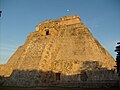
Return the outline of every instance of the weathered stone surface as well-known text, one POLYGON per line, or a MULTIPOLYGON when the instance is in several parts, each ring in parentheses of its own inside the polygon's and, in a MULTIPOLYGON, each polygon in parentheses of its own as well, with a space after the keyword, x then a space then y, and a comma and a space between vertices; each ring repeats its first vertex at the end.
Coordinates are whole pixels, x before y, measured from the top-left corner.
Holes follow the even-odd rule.
MULTIPOLYGON (((34 82, 39 82, 39 85, 43 81, 47 82, 47 80, 50 81, 58 81, 55 79, 61 79, 59 80, 60 82, 67 81, 82 81, 82 76, 84 81, 85 80, 117 80, 117 78, 116 73, 111 70, 113 70, 115 65, 115 61, 112 57, 101 45, 92 35, 90 31, 88 29, 81 21, 79 16, 66 16, 56 20, 48 20, 44 22, 42 22, 38 25, 36 26, 36 30, 35 32, 31 32, 24 45, 20 46, 17 50, 5 65, 1 66, 0 67, 0 75, 9 76, 11 75, 11 78, 4 84, 6 85, 10 85, 11 81, 15 83, 16 81, 16 86, 20 85, 20 82, 24 87, 23 81, 25 84, 25 81, 30 83, 30 81, 34 79, 34 82), (40 72, 45 73, 45 74, 42 74, 43 76, 38 77, 30 79, 30 75, 32 75, 27 71, 34 71, 32 70, 37 70, 38 72, 34 75, 33 76, 41 74, 42 73, 40 72), (43 80, 41 79, 46 78, 45 76, 47 71, 52 73, 48 73, 47 79, 43 80), (20 75, 22 76, 22 80, 21 81, 17 79, 20 75), (28 73, 27 76, 23 73, 28 73), (17 70, 14 73, 13 70, 17 70), (12 75, 10 74, 13 73, 12 75), (106 75, 107 72, 107 77, 106 75)), ((25 86, 32 85, 30 86, 34 86, 37 84, 33 83, 35 84, 30 85, 32 84, 25 85, 25 86)))

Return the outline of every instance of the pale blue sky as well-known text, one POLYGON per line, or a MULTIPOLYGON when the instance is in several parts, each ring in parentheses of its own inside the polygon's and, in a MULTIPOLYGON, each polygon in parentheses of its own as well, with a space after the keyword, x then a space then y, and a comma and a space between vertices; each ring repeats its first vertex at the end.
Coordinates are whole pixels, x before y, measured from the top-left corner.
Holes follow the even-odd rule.
POLYGON ((63 16, 70 15, 78 15, 80 16, 83 23, 89 28, 92 33, 94 37, 96 37, 98 41, 102 44, 105 49, 108 50, 111 55, 115 58, 115 51, 114 53, 115 46, 117 41, 120 41, 120 36, 119 38, 120 30, 120 0, 0 0, 0 10, 2 11, 2 15, 0 18, 0 63, 6 63, 10 57, 15 51, 18 47, 18 46, 23 45, 26 39, 30 32, 34 32, 35 30, 35 26, 39 24, 39 23, 48 19, 55 19, 59 18, 63 16), (68 9, 69 11, 66 10, 68 9))

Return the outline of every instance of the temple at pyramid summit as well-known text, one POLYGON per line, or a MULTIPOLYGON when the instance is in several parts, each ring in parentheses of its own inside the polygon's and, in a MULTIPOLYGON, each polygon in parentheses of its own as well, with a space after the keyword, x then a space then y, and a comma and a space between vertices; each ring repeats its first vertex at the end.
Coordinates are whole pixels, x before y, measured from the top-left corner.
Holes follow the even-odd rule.
POLYGON ((24 44, 25 45, 20 46, 16 51, 11 57, 6 64, 4 64, 0 65, 0 76, 7 78, 4 82, 3 86, 21 86, 25 87, 40 86, 65 86, 63 85, 72 86, 79 86, 82 84, 89 82, 94 82, 113 81, 117 81, 118 79, 114 66, 116 66, 115 60, 112 57, 109 53, 98 41, 92 34, 88 28, 83 24, 79 16, 74 15, 72 16, 65 16, 55 20, 49 20, 42 22, 38 25, 36 27, 36 31, 34 32, 30 32, 29 36, 26 40, 24 44))

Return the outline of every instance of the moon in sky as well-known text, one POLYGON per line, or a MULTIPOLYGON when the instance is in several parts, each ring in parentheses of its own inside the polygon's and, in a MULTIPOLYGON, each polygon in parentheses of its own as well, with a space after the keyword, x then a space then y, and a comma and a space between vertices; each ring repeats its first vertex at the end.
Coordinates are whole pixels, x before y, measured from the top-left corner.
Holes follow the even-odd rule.
POLYGON ((69 9, 67 9, 67 12, 69 12, 69 9))

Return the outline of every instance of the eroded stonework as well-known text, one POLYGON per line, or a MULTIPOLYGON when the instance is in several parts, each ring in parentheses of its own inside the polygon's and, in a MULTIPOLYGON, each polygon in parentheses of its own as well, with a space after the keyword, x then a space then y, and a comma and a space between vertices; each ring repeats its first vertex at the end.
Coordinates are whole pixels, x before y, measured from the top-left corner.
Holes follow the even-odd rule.
MULTIPOLYGON (((11 75, 12 81, 17 80, 16 76, 14 75, 17 75, 23 71, 24 74, 26 70, 27 71, 31 71, 33 70, 40 71, 40 73, 38 72, 37 71, 38 76, 41 72, 52 72, 52 73, 47 74, 51 76, 45 81, 58 81, 62 82, 67 81, 81 81, 82 77, 81 77, 84 72, 84 78, 86 74, 87 81, 88 80, 109 80, 111 79, 116 80, 116 75, 109 72, 113 70, 115 65, 115 61, 112 57, 101 45, 92 35, 90 31, 88 29, 81 21, 79 16, 66 16, 56 20, 48 20, 44 22, 42 22, 38 25, 36 26, 36 30, 35 32, 31 32, 24 45, 20 46, 5 65, 0 66, 0 75, 7 77, 11 75), (13 70, 18 70, 14 73, 13 70), (106 73, 108 73, 106 77, 106 73)), ((26 75, 22 74, 25 79, 30 78, 28 74, 28 78, 26 75)), ((41 82, 40 80, 42 79, 38 79, 39 84, 41 82)), ((42 76, 36 77, 38 78, 42 78, 42 76)))

